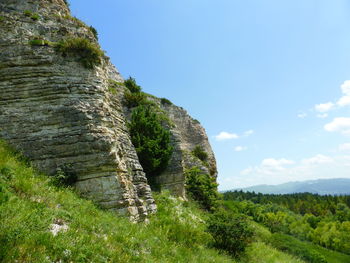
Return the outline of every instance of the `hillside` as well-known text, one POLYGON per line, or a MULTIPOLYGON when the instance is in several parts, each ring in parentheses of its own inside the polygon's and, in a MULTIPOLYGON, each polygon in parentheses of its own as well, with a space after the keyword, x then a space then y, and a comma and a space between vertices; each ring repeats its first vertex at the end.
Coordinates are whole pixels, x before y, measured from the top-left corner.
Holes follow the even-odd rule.
POLYGON ((0 143, 0 262, 145 262, 231 262, 254 263, 271 262, 298 263, 302 262, 271 247, 260 240, 253 242, 241 259, 236 260, 216 250, 210 248, 210 235, 204 231, 205 227, 204 220, 208 215, 191 203, 184 202, 167 194, 155 194, 158 207, 158 213, 152 216, 149 223, 134 224, 125 218, 99 208, 90 201, 79 198, 71 188, 58 188, 52 185, 52 180, 44 175, 39 173, 32 168, 20 157, 16 156, 5 147, 4 143, 0 143), (60 230, 54 235, 54 229, 60 230))
POLYGON ((306 192, 323 195, 339 195, 350 194, 350 179, 344 178, 339 178, 335 179, 326 179, 312 180, 297 182, 292 182, 276 185, 259 185, 250 187, 234 189, 235 190, 241 190, 247 192, 253 192, 267 194, 283 194, 302 193, 306 192))

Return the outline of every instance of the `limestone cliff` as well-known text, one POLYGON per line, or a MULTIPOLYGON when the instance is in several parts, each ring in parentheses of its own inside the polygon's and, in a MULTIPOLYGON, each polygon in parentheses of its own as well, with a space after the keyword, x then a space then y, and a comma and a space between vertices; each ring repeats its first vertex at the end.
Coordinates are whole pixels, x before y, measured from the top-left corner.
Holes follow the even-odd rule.
MULTIPOLYGON (((86 39, 98 45, 92 30, 78 19, 71 17, 64 0, 0 0, 0 136, 30 159, 37 168, 51 175, 55 174, 58 170, 69 166, 78 176, 76 187, 82 195, 99 203, 102 207, 130 215, 135 220, 139 220, 156 211, 156 207, 146 178, 129 137, 126 125, 127 113, 121 99, 109 92, 110 80, 123 82, 122 77, 105 56, 101 59, 101 63, 91 68, 84 67, 75 56, 65 56, 58 52, 53 44, 72 37, 86 39)), ((171 128, 173 145, 175 149, 168 168, 158 179, 160 184, 177 194, 184 196, 184 170, 196 164, 216 177, 216 162, 204 129, 181 108, 171 104, 162 104, 159 99, 153 98, 167 114, 174 124, 171 128), (208 154, 208 164, 204 165, 189 153, 197 145, 201 145, 208 154)))
POLYGON ((63 0, 38 0, 34 1, 18 0, 1 0, 0 47, 0 136, 21 151, 33 161, 34 165, 49 174, 53 174, 61 167, 69 165, 78 175, 77 189, 86 197, 95 201, 103 207, 128 214, 136 220, 154 212, 156 208, 148 184, 128 135, 120 104, 111 100, 108 90, 108 79, 121 80, 121 76, 109 62, 107 58, 103 58, 102 63, 93 69, 87 69, 73 57, 64 57, 55 51, 55 48, 49 45, 37 46, 29 45, 30 41, 39 36, 46 41, 56 42, 69 37, 81 37, 96 41, 91 31, 79 21, 71 17, 63 0))

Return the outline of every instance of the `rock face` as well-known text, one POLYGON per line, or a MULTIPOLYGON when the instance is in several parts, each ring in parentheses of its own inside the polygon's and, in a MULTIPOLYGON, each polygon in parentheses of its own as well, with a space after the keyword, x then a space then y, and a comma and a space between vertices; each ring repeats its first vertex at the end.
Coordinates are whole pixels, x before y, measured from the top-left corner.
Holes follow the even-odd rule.
MULTIPOLYGON (((64 0, 0 0, 0 136, 30 159, 36 167, 50 175, 67 170, 76 174, 78 179, 75 186, 83 196, 94 201, 105 208, 129 215, 134 220, 143 220, 148 214, 156 212, 156 206, 144 173, 130 139, 125 121, 131 112, 122 105, 122 94, 113 94, 109 89, 110 81, 123 82, 123 79, 107 57, 103 57, 100 65, 88 70, 73 56, 62 56, 52 44, 68 38, 83 38, 98 44, 91 29, 80 21, 71 17, 64 0), (30 45, 32 39, 42 39, 42 45, 30 45)), ((185 196, 185 183, 184 170, 196 165, 216 178, 216 162, 205 132, 199 123, 190 117, 185 110, 174 105, 161 103, 160 99, 152 98, 162 108, 174 125, 170 128, 174 151, 167 170, 157 179, 161 186, 180 196, 185 196), (198 144, 209 154, 206 165, 190 153, 198 144)))
POLYGON ((51 46, 32 46, 28 42, 38 36, 48 41, 56 42, 69 37, 81 37, 96 42, 91 31, 79 21, 69 16, 69 12, 63 0, 1 0, 0 7, 0 136, 31 159, 39 169, 49 174, 55 174, 58 169, 68 167, 78 175, 77 188, 83 196, 93 200, 105 208, 128 214, 136 221, 157 210, 151 192, 133 146, 130 141, 120 103, 112 99, 108 89, 108 80, 122 81, 121 76, 105 57, 101 65, 91 69, 87 69, 73 57, 64 57, 51 46))
POLYGON ((157 179, 158 183, 165 189, 169 189, 173 193, 185 197, 185 171, 188 169, 196 166, 204 172, 209 174, 215 178, 217 177, 217 169, 215 157, 211 147, 209 143, 208 138, 204 129, 197 120, 194 119, 182 108, 172 104, 164 104, 160 103, 160 107, 164 110, 173 124, 170 130, 172 135, 172 139, 174 151, 167 168, 157 179), (203 162, 196 157, 191 153, 197 146, 201 147, 208 156, 206 162, 203 162))
MULTIPOLYGON (((171 139, 174 150, 170 160, 168 166, 161 175, 156 177, 156 182, 162 189, 166 189, 175 195, 186 198, 185 183, 185 174, 186 170, 196 166, 205 173, 209 174, 216 179, 217 175, 217 169, 215 157, 207 137, 205 130, 198 121, 194 119, 188 114, 186 110, 169 102, 164 103, 162 100, 153 96, 148 96, 148 100, 156 103, 169 119, 171 123, 171 127, 168 127, 171 133, 171 139), (192 154, 192 152, 198 145, 208 156, 205 162, 202 161, 192 154)), ((124 105, 124 114, 129 120, 131 115, 132 109, 128 108, 124 105)))

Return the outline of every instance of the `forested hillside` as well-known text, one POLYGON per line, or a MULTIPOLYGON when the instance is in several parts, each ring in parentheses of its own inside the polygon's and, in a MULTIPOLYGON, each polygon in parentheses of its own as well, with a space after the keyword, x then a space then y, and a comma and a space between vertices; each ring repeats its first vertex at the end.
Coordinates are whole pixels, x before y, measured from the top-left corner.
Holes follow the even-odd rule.
MULTIPOLYGON (((325 248, 350 255, 350 219, 349 196, 323 196, 306 193, 302 194, 280 195, 267 195, 251 193, 245 193, 241 191, 224 193, 224 197, 227 206, 233 210, 247 215, 255 221, 264 225, 273 233, 272 243, 283 249, 292 251, 300 241, 307 241, 325 248)), ((334 256, 327 258, 328 253, 321 249, 317 249, 312 253, 318 253, 324 257, 325 262, 350 262, 350 257, 345 255, 334 256), (339 261, 333 261, 338 257, 343 258, 339 261)), ((305 249, 309 249, 312 245, 299 245, 305 249)))

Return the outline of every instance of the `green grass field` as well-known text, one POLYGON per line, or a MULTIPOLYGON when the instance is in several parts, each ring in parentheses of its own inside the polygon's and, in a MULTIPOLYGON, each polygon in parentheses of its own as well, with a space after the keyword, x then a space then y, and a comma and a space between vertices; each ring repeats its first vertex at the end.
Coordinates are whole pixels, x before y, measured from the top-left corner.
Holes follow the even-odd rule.
POLYGON ((135 224, 120 216, 100 209, 90 201, 79 198, 73 190, 68 188, 58 188, 52 185, 50 178, 37 172, 9 150, 4 143, 0 142, 0 262, 95 262, 150 262, 202 262, 271 263, 298 263, 302 262, 259 241, 252 243, 245 254, 239 259, 234 259, 217 250, 210 248, 211 236, 205 232, 205 219, 207 214, 191 202, 184 202, 165 193, 155 195, 158 206, 158 213, 150 218, 150 224, 143 223, 135 224), (61 231, 55 236, 49 231, 53 223, 69 226, 67 231, 61 231))

